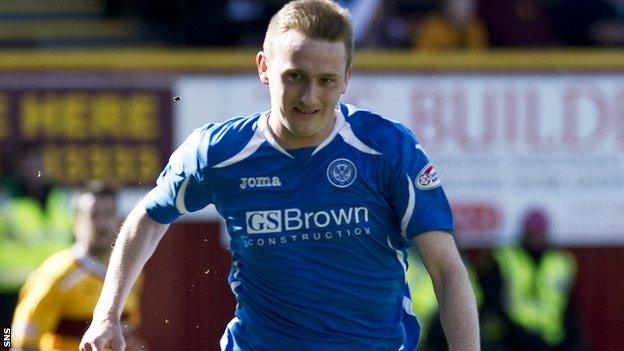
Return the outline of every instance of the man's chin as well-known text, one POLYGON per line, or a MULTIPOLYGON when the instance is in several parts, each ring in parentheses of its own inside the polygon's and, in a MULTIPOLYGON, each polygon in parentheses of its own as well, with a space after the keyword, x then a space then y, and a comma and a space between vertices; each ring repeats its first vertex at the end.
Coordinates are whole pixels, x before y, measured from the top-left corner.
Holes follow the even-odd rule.
POLYGON ((318 133, 317 129, 312 126, 306 125, 297 124, 295 125, 291 125, 288 129, 291 135, 295 137, 305 139, 313 137, 318 133))
POLYGON ((315 113, 298 113, 294 112, 289 116, 288 120, 292 123, 290 124, 303 123, 313 123, 318 120, 320 119, 320 114, 319 112, 315 113))

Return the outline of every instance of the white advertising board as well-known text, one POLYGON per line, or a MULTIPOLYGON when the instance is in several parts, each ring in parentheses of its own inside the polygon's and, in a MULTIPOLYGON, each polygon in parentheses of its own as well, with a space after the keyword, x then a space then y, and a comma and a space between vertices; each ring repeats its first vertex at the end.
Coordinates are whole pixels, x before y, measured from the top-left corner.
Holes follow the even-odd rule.
MULTIPOLYGON (((459 74, 427 75, 411 73, 399 74, 371 74, 356 75, 351 81, 343 101, 374 111, 401 122, 411 128, 434 162, 453 206, 457 229, 457 238, 463 246, 493 245, 513 240, 518 234, 524 214, 530 209, 540 208, 549 220, 552 242, 564 245, 599 245, 624 244, 624 74, 459 74)), ((255 75, 213 75, 189 76, 179 79, 173 91, 182 98, 174 107, 174 144, 179 144, 190 131, 203 124, 269 109, 268 92, 255 75)))

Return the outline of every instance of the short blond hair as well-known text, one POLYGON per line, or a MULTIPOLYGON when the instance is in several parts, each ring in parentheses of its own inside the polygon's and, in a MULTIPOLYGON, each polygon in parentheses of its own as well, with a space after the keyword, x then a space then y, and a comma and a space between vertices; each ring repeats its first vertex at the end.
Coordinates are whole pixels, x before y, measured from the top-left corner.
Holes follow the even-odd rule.
POLYGON ((263 46, 265 53, 270 46, 271 39, 291 30, 295 30, 310 38, 335 42, 342 41, 346 49, 347 67, 351 65, 353 49, 353 27, 350 14, 347 9, 343 8, 331 0, 295 0, 284 5, 271 19, 265 37, 263 46))

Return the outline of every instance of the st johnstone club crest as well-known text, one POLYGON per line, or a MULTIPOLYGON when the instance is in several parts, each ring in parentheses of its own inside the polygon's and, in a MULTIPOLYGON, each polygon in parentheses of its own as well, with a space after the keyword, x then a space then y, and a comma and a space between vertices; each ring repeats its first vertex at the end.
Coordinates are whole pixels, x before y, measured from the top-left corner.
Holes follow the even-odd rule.
POLYGON ((345 158, 340 158, 335 160, 330 163, 327 169, 327 177, 330 183, 335 186, 341 188, 347 187, 352 184, 355 180, 357 175, 357 171, 355 166, 352 161, 345 158))

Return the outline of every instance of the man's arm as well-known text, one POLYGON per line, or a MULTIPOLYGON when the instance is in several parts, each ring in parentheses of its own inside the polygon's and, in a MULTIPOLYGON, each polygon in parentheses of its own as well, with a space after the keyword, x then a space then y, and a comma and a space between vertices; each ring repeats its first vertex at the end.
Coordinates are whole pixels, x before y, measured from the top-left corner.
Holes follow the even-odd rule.
POLYGON ((466 270, 460 257, 452 236, 448 233, 437 231, 432 231, 414 237, 414 242, 425 266, 431 276, 440 309, 440 317, 450 350, 480 350, 479 331, 479 323, 475 299, 466 270))
POLYGON ((120 323, 120 319, 126 300, 135 281, 146 262, 153 253, 168 227, 153 220, 146 213, 144 203, 140 202, 128 216, 121 229, 114 249, 110 261, 102 291, 95 309, 91 325, 83 337, 80 346, 80 351, 103 351, 105 346, 110 346, 113 351, 121 351, 125 347, 120 323))

